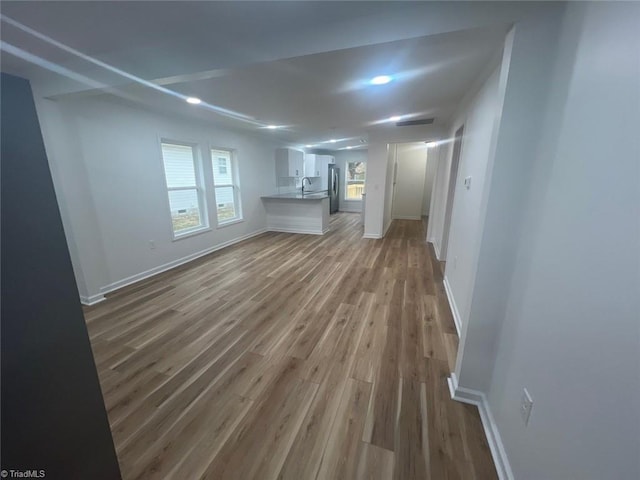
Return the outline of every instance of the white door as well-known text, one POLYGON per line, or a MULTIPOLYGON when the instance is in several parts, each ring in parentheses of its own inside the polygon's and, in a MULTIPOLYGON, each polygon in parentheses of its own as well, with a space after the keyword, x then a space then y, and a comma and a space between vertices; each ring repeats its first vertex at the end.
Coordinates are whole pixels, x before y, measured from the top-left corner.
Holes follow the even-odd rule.
POLYGON ((398 144, 397 148, 395 172, 395 183, 392 213, 392 219, 403 219, 420 220, 422 215, 425 178, 427 158, 427 146, 423 143, 412 143, 408 144, 398 144))

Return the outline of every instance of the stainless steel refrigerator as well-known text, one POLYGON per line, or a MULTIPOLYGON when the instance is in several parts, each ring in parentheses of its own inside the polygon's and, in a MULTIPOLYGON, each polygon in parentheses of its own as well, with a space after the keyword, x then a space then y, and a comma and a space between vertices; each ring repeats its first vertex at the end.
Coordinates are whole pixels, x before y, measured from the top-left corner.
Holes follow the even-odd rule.
POLYGON ((337 212, 339 208, 339 193, 340 173, 340 169, 334 164, 329 164, 328 169, 328 192, 330 203, 330 214, 337 212))

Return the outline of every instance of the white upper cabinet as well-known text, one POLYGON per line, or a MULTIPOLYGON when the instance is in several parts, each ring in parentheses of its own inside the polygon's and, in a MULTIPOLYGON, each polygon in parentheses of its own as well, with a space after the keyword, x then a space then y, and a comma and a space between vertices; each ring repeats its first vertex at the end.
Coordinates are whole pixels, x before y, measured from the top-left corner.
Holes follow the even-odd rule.
POLYGON ((304 175, 308 177, 321 177, 321 165, 319 159, 321 156, 314 154, 305 154, 304 159, 304 175))
POLYGON ((292 149, 284 148, 282 149, 276 149, 275 160, 276 158, 276 178, 291 177, 303 177, 304 152, 292 149))
POLYGON ((317 172, 320 179, 320 190, 328 190, 328 165, 335 163, 335 157, 328 155, 316 155, 315 163, 317 172))
POLYGON ((318 177, 319 181, 313 180, 312 183, 313 190, 328 190, 328 165, 335 163, 335 158, 330 155, 304 154, 304 176, 311 177, 318 177))

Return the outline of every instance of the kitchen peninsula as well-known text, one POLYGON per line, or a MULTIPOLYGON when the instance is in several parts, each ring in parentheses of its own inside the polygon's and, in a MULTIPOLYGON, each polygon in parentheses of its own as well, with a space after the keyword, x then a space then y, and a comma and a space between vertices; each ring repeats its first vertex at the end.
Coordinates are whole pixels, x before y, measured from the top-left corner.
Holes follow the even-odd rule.
POLYGON ((329 229, 329 199, 326 192, 309 193, 294 192, 288 193, 269 195, 261 197, 266 210, 267 230, 271 231, 306 234, 324 235, 329 229))

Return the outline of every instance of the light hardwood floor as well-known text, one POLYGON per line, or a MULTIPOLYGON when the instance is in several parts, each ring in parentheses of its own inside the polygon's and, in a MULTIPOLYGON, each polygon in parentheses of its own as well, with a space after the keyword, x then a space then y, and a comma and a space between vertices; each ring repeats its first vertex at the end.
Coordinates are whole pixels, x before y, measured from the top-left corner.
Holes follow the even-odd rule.
POLYGON ((363 240, 358 214, 332 215, 330 233, 324 236, 267 233, 109 295, 106 302, 84 309, 123 479, 350 479, 494 479, 496 475, 476 407, 451 401, 445 379, 454 364, 458 341, 442 284, 441 268, 424 240, 424 224, 419 221, 395 221, 384 240, 363 240))

